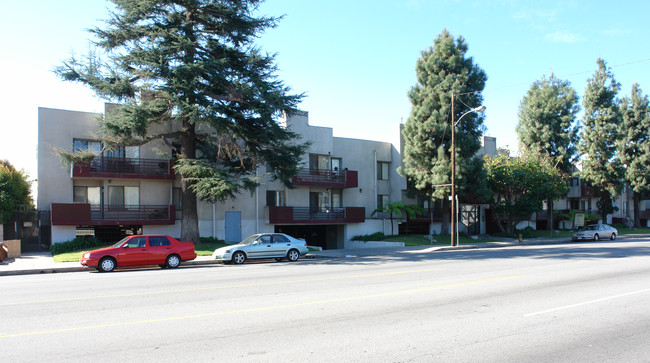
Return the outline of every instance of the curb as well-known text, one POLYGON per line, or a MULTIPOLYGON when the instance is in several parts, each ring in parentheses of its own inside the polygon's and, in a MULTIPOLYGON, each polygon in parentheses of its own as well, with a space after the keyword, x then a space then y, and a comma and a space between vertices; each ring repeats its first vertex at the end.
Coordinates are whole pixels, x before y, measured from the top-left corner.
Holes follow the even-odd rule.
POLYGON ((0 276, 13 276, 18 275, 39 274, 54 273, 58 273, 79 272, 88 270, 88 269, 80 266, 81 267, 57 267, 34 269, 24 269, 18 270, 0 271, 0 276))

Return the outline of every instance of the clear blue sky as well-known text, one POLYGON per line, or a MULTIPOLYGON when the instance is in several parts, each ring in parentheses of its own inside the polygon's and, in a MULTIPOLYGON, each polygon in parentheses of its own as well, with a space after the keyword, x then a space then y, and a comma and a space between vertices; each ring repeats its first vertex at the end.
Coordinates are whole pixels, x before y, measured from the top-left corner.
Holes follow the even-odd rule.
MULTIPOLYGON (((415 64, 422 50, 430 47, 438 34, 446 27, 454 36, 463 35, 469 47, 469 54, 489 77, 484 93, 487 133, 496 137, 499 146, 517 150, 516 124, 519 104, 532 82, 553 71, 558 77, 569 80, 581 96, 588 78, 594 73, 598 56, 605 59, 622 87, 619 97, 629 95, 633 82, 638 82, 645 93, 650 93, 650 1, 643 0, 617 2, 596 0, 497 1, 351 0, 269 0, 260 7, 259 14, 285 16, 276 29, 270 29, 260 37, 258 44, 266 52, 277 53, 278 76, 297 93, 305 92, 307 96, 299 108, 310 112, 310 124, 333 127, 335 136, 398 142, 398 125, 409 117, 411 106, 406 94, 415 83, 415 64)), ((11 1, 3 6, 5 16, 0 25, 0 43, 4 49, 0 64, 2 70, 0 156, 36 178, 37 107, 45 107, 102 112, 103 103, 84 87, 59 81, 50 71, 73 52, 78 54, 87 52, 89 35, 85 29, 101 25, 110 4, 102 0, 11 1)))

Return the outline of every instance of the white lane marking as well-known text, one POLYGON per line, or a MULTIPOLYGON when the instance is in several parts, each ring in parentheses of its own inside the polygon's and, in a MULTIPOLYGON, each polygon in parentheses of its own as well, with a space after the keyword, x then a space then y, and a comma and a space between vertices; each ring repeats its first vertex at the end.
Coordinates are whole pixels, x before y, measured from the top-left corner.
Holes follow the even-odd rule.
POLYGON ((650 289, 645 289, 621 294, 611 296, 593 300, 575 304, 560 307, 541 311, 527 314, 523 316, 527 317, 549 313, 562 310, 569 309, 586 305, 619 298, 642 293, 650 292, 650 289))

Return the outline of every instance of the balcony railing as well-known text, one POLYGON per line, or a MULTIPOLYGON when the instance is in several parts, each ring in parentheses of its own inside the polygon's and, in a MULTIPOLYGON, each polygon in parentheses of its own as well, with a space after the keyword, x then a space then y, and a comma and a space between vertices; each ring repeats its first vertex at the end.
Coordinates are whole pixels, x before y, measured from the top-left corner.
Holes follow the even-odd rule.
POLYGON ((338 170, 316 169, 306 169, 302 169, 297 173, 299 174, 292 179, 293 184, 304 186, 318 186, 340 188, 354 188, 358 186, 358 172, 349 170, 338 170))
POLYGON ((153 179, 173 180, 175 178, 171 160, 159 159, 128 158, 110 157, 105 157, 101 156, 95 158, 89 162, 84 162, 76 163, 72 169, 72 177, 111 178, 153 179))
POLYGON ((293 224, 338 223, 361 223, 365 222, 365 207, 325 208, 295 207, 275 207, 271 206, 268 211, 269 215, 269 223, 274 224, 282 224, 280 223, 293 224))
POLYGON ((52 225, 69 225, 73 226, 86 225, 169 225, 175 223, 175 207, 171 205, 101 206, 93 206, 83 203, 54 203, 52 206, 52 225))

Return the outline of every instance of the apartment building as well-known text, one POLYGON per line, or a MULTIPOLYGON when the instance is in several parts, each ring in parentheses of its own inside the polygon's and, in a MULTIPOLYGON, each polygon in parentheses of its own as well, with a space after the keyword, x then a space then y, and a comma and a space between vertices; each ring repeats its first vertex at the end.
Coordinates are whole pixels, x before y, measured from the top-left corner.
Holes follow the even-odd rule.
MULTIPOLYGON (((142 146, 128 146, 105 150, 97 138, 98 120, 102 114, 45 108, 38 108, 38 210, 51 213, 51 243, 70 240, 80 235, 93 235, 106 240, 114 240, 126 234, 143 233, 160 233, 180 237, 183 208, 180 197, 180 180, 173 170, 174 147, 158 139, 142 146), (91 162, 68 165, 62 162, 58 151, 88 151, 97 155, 91 162)), ((295 189, 290 189, 268 176, 263 166, 259 167, 260 184, 253 194, 244 191, 236 199, 213 203, 199 200, 198 211, 200 235, 205 237, 213 236, 233 243, 250 234, 261 232, 282 232, 306 239, 310 244, 328 249, 345 247, 347 240, 356 235, 390 230, 389 221, 381 216, 371 216, 373 210, 384 203, 401 198, 407 182, 396 172, 400 162, 400 153, 391 143, 367 140, 333 137, 333 128, 310 126, 307 112, 302 112, 283 118, 281 123, 311 143, 308 151, 303 157, 300 173, 293 179, 295 189)))

